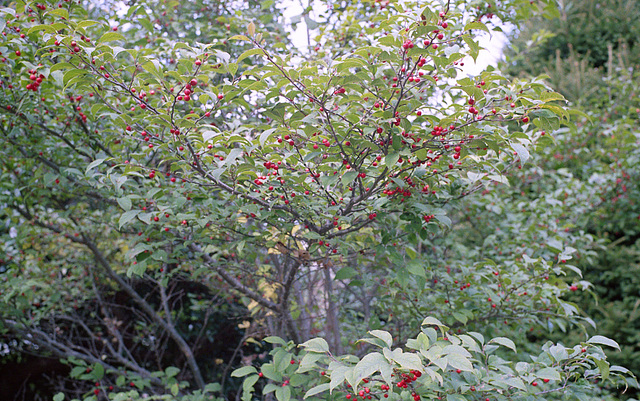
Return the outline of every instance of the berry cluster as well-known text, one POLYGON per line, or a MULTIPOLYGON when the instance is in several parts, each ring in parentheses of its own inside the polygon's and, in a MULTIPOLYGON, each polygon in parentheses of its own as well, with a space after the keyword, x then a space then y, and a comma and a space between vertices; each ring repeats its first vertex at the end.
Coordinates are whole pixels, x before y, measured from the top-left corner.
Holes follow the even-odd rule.
POLYGON ((39 86, 45 78, 46 77, 42 74, 38 75, 36 70, 32 69, 28 70, 28 72, 30 74, 29 78, 31 82, 25 86, 27 90, 37 91, 37 90, 39 86))

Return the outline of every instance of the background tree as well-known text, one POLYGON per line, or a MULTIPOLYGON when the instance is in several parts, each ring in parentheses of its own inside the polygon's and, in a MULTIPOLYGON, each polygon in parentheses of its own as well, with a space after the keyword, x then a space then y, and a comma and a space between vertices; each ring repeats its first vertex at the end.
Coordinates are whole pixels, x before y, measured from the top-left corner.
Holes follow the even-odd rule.
MULTIPOLYGON (((594 319, 599 331, 606 335, 616 336, 625 352, 610 356, 636 373, 640 372, 638 361, 637 315, 638 311, 637 295, 640 284, 637 280, 638 262, 638 233, 640 228, 638 198, 636 182, 639 174, 637 120, 640 105, 637 101, 638 85, 638 59, 634 16, 640 12, 637 2, 624 1, 603 3, 586 1, 566 4, 560 9, 561 17, 551 21, 537 20, 526 24, 514 38, 515 48, 523 51, 524 56, 511 52, 508 65, 511 73, 516 74, 532 71, 548 74, 550 84, 591 117, 581 124, 577 132, 562 134, 557 148, 550 150, 544 164, 549 169, 564 169, 563 174, 568 175, 588 194, 588 211, 573 207, 577 214, 567 219, 567 228, 584 230, 600 243, 596 253, 578 263, 586 279, 593 284, 591 291, 571 298, 594 319)), ((569 198, 575 198, 575 192, 566 191, 569 198)), ((562 188, 545 184, 545 188, 562 188)))

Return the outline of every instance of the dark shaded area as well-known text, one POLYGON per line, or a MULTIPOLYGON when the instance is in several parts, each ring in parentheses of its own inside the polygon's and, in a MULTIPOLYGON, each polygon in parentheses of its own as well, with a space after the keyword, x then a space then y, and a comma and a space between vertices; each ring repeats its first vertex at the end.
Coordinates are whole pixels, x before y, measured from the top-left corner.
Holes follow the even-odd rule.
MULTIPOLYGON (((177 275, 167 284, 167 293, 171 298, 170 308, 175 317, 175 326, 193 350, 202 372, 208 382, 221 382, 223 375, 228 377, 245 354, 258 354, 261 350, 259 346, 242 346, 245 331, 237 326, 246 319, 247 310, 232 299, 227 300, 214 295, 205 285, 177 275)), ((191 381, 184 357, 178 346, 150 322, 145 321, 136 311, 137 304, 123 291, 110 292, 107 288, 101 288, 105 295, 101 302, 91 301, 80 304, 74 312, 74 318, 90 327, 96 337, 91 337, 78 328, 78 324, 68 318, 57 316, 42 320, 39 328, 49 333, 58 333, 62 336, 66 335, 68 343, 90 350, 96 355, 108 354, 104 341, 115 341, 104 321, 105 314, 117 326, 126 346, 137 363, 150 371, 161 370, 174 365, 182 370, 177 379, 191 381)), ((49 400, 55 393, 65 390, 68 396, 80 397, 94 389, 94 383, 69 378, 72 366, 63 363, 49 350, 34 346, 17 333, 9 333, 0 340, 6 353, 0 357, 0 400, 13 401, 28 400, 32 401, 49 400)), ((160 295, 157 284, 146 280, 136 280, 132 283, 135 290, 140 294, 157 310, 162 309, 160 295)), ((118 391, 115 375, 107 373, 101 383, 105 387, 114 386, 114 391, 118 391)), ((229 389, 238 387, 229 384, 229 389)))

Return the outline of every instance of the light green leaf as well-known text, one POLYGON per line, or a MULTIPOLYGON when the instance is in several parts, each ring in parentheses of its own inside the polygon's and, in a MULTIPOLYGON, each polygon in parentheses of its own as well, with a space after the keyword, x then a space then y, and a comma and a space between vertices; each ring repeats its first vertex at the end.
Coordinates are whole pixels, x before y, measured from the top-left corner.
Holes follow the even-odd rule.
POLYGON ((394 361, 399 364, 402 368, 406 369, 422 371, 424 368, 420 356, 414 353, 404 352, 394 352, 398 350, 394 350, 393 357, 394 361))
POLYGON ((484 31, 488 33, 491 33, 489 29, 484 23, 476 21, 474 21, 469 23, 464 27, 464 31, 468 31, 476 29, 479 29, 484 31))
POLYGON ((430 325, 434 325, 440 327, 446 327, 445 325, 436 318, 432 317, 428 317, 424 319, 421 325, 424 326, 430 325))
POLYGON ((119 220, 119 229, 120 229, 126 224, 134 219, 140 212, 140 210, 130 210, 121 215, 120 219, 119 220))
POLYGON ((597 335, 592 337, 586 342, 589 344, 597 344, 606 345, 610 347, 614 348, 620 351, 621 350, 619 344, 615 341, 606 337, 599 335, 597 335))
POLYGON ((451 227, 452 223, 451 219, 447 216, 443 214, 438 214, 434 215, 435 219, 442 223, 448 227, 451 227))
POLYGON ((69 15, 67 9, 61 8, 52 8, 47 13, 47 14, 57 16, 65 20, 69 20, 69 15))
POLYGON ((453 345, 449 345, 445 346, 442 350, 442 353, 446 355, 451 354, 458 354, 463 356, 467 358, 471 358, 472 357, 471 353, 461 346, 459 345, 455 345, 451 344, 453 345))
POLYGON ((229 38, 229 40, 235 40, 246 41, 250 41, 250 40, 247 36, 243 35, 234 35, 229 38))
POLYGON ((609 364, 607 361, 603 360, 595 359, 594 361, 599 370, 602 377, 602 380, 606 380, 609 378, 610 370, 609 364))
POLYGON ((554 380, 558 380, 558 382, 561 378, 561 377, 559 373, 556 369, 548 367, 535 372, 535 376, 542 379, 554 380))
POLYGON ((497 337, 490 340, 489 343, 496 343, 505 347, 509 348, 515 352, 516 352, 516 348, 515 343, 511 340, 507 338, 503 337, 497 337))
POLYGON ((131 209, 132 205, 131 199, 127 197, 121 197, 123 198, 118 198, 117 201, 120 206, 123 210, 128 211, 131 209))
POLYGON ((102 159, 98 159, 90 163, 87 167, 85 171, 85 175, 87 175, 89 171, 90 170, 98 166, 104 162, 104 161, 108 159, 104 158, 102 159))
POLYGON ((329 347, 327 341, 322 338, 316 338, 309 340, 299 346, 303 347, 309 351, 322 353, 327 352, 329 351, 329 347))
POLYGON ((92 26, 98 24, 98 21, 90 20, 83 20, 78 23, 77 28, 84 28, 90 26, 92 26))
POLYGON ((569 358, 568 353, 565 347, 559 344, 556 345, 554 345, 549 348, 549 352, 557 362, 560 362, 569 358))
POLYGON ((253 387, 255 383, 259 380, 259 375, 255 374, 249 376, 247 376, 243 382, 243 392, 247 392, 248 393, 253 391, 253 387))
POLYGON ((346 185, 350 184, 356 177, 358 174, 358 172, 354 171, 347 171, 342 177, 342 183, 346 185))
POLYGON ((526 391, 527 389, 523 381, 523 380, 518 377, 512 377, 510 378, 504 379, 504 383, 510 386, 515 387, 521 390, 526 391))
POLYGON ((462 355, 453 353, 446 356, 446 360, 451 367, 455 369, 459 369, 465 371, 473 371, 473 366, 469 360, 462 355))
POLYGON ((276 344, 284 346, 286 345, 286 343, 282 338, 275 336, 269 336, 263 339, 263 340, 268 343, 272 344, 276 344))
POLYGON ((101 363, 96 363, 93 367, 92 373, 94 381, 100 381, 104 377, 105 371, 104 367, 101 363))
POLYGON ((392 369, 390 363, 383 355, 378 352, 374 352, 366 355, 357 364, 354 369, 356 384, 360 382, 363 378, 367 378, 377 371, 383 372, 383 377, 387 376, 390 381, 392 369))
POLYGON ((252 49, 250 49, 244 52, 238 57, 237 61, 238 65, 240 62, 246 58, 251 56, 260 54, 264 54, 263 50, 256 48, 252 49))
POLYGON ((176 367, 172 366, 170 366, 165 369, 165 374, 167 377, 168 378, 175 377, 180 371, 180 369, 176 367))
POLYGON ((323 392, 329 390, 331 384, 327 383, 323 383, 312 388, 307 391, 304 396, 303 399, 305 399, 309 397, 323 392))
POLYGON ((291 397, 291 387, 289 386, 283 386, 285 387, 280 387, 275 391, 276 399, 279 401, 289 401, 291 397))
POLYGON ((117 32, 116 32, 111 31, 106 33, 101 36, 97 43, 104 43, 112 41, 123 40, 126 38, 121 34, 117 32))
POLYGON ((354 277, 359 273, 354 269, 352 267, 346 266, 338 271, 335 276, 335 280, 343 280, 348 279, 354 277))
POLYGON ((329 366, 329 370, 331 371, 330 390, 331 391, 342 384, 345 380, 346 373, 353 369, 343 365, 338 362, 331 362, 329 366))
POLYGON ((385 156, 384 161, 385 166, 386 166, 391 169, 397 162, 398 161, 400 156, 399 153, 394 153, 385 156))
POLYGON ((391 334, 385 331, 379 330, 373 330, 368 333, 375 337, 381 339, 389 348, 393 345, 393 340, 391 334))
POLYGON ((244 366, 235 370, 231 373, 231 377, 243 377, 247 375, 257 373, 257 371, 255 367, 251 366, 244 366))
POLYGON ((528 160, 530 156, 529 152, 522 144, 518 143, 512 143, 511 146, 513 150, 517 152, 519 158, 522 165, 524 165, 528 160))

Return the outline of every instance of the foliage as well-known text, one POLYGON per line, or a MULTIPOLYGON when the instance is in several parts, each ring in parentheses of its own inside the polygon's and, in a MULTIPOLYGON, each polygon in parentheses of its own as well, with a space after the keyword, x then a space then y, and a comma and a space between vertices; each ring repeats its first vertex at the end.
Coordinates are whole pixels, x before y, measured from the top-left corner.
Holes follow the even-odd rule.
MULTIPOLYGON (((516 23, 537 14, 553 15, 552 2, 513 0, 467 12, 468 1, 445 2, 354 2, 312 17, 309 9, 302 16, 309 26, 319 21, 331 29, 320 30, 313 52, 303 53, 286 44, 273 2, 252 3, 134 3, 123 16, 74 3, 16 3, 0 10, 7 24, 0 49, 4 58, 1 101, 3 148, 0 201, 11 229, 2 236, 7 262, 2 280, 2 328, 20 351, 60 356, 71 366, 72 383, 61 388, 68 397, 126 399, 150 394, 157 399, 204 399, 239 396, 239 377, 243 377, 242 398, 274 395, 280 401, 302 396, 337 397, 358 390, 360 380, 369 380, 375 393, 395 399, 446 396, 451 400, 476 399, 479 392, 494 399, 567 397, 588 398, 596 379, 623 386, 637 384, 625 368, 610 365, 599 345, 618 347, 616 342, 598 334, 565 344, 525 345, 527 327, 584 327, 592 322, 562 296, 576 289, 561 278, 578 268, 565 262, 594 242, 586 232, 552 233, 554 226, 537 231, 537 216, 562 217, 561 200, 534 198, 517 205, 526 212, 499 221, 506 234, 485 234, 459 241, 473 224, 463 211, 483 207, 499 214, 501 196, 479 198, 475 193, 517 183, 519 168, 526 169, 534 148, 551 145, 553 136, 573 131, 576 113, 540 78, 508 80, 495 68, 471 78, 460 76, 460 65, 479 56, 478 33, 498 28, 481 20, 488 14, 516 23), (229 343, 217 335, 229 322, 237 333, 231 354, 216 359, 206 344, 229 343), (259 339, 271 344, 270 361, 261 361, 259 339), (531 250, 512 246, 533 238, 531 250), (227 375, 241 357, 246 366, 227 375), (211 6, 221 10, 213 25, 211 6), (375 337, 357 343, 365 331, 375 337), (518 353, 503 353, 499 344, 518 353)), ((585 208, 579 192, 571 204, 585 208)))
POLYGON ((507 53, 511 56, 510 61, 515 67, 510 70, 516 73, 525 71, 529 73, 540 74, 546 66, 553 64, 557 57, 564 59, 571 53, 576 53, 579 60, 584 60, 589 67, 605 69, 610 61, 611 52, 629 51, 633 56, 633 64, 638 62, 638 49, 637 45, 638 29, 636 22, 640 14, 640 8, 637 2, 630 0, 611 0, 604 2, 593 0, 559 2, 559 11, 556 18, 544 20, 540 18, 530 19, 524 23, 515 36, 511 48, 507 53))
MULTIPOLYGON (((531 356, 533 362, 512 362, 507 355, 498 351, 502 346, 510 352, 517 352, 515 344, 506 337, 497 337, 487 341, 482 334, 475 332, 458 336, 447 333, 448 328, 435 318, 427 317, 422 323, 423 328, 416 338, 408 339, 406 345, 409 351, 393 347, 393 338, 389 332, 378 330, 369 331, 371 337, 361 340, 373 345, 376 350, 361 358, 354 356, 335 357, 330 353, 328 343, 319 337, 300 344, 304 351, 297 355, 292 353, 293 344, 277 339, 280 346, 272 352, 273 362, 262 366, 260 372, 251 366, 235 370, 234 375, 245 376, 243 399, 251 399, 252 386, 262 377, 271 380, 263 389, 264 395, 274 391, 277 400, 301 399, 345 399, 367 399, 371 396, 393 399, 434 399, 446 395, 447 399, 462 400, 488 397, 499 400, 510 399, 517 395, 542 396, 556 392, 562 392, 564 397, 584 397, 585 393, 592 391, 585 382, 572 386, 568 384, 570 380, 578 378, 589 380, 596 372, 605 373, 597 366, 602 366, 604 354, 598 344, 618 347, 615 342, 598 335, 571 349, 558 344, 546 343, 540 355, 531 356), (309 381, 309 372, 313 372, 309 381), (580 373, 575 369, 581 367, 580 373)), ((612 366, 612 372, 621 368, 612 366)))
MULTIPOLYGON (((590 119, 578 125, 578 131, 557 136, 559 147, 548 151, 542 162, 550 170, 562 168, 579 182, 585 194, 589 193, 588 213, 578 209, 575 217, 569 218, 571 230, 582 229, 602 243, 590 258, 581 260, 577 265, 593 286, 588 293, 572 295, 571 299, 583 308, 595 321, 598 332, 618 339, 625 352, 611 354, 613 360, 639 373, 637 337, 637 294, 640 284, 637 280, 638 257, 637 252, 640 209, 636 182, 639 174, 637 153, 638 145, 636 123, 640 105, 637 101, 638 84, 636 36, 627 31, 636 25, 626 20, 637 12, 637 4, 633 2, 611 2, 595 12, 615 17, 617 26, 606 28, 610 32, 627 32, 616 41, 601 41, 600 46, 611 45, 597 52, 595 47, 587 55, 574 51, 564 53, 560 51, 563 41, 551 38, 543 44, 532 45, 527 51, 528 58, 512 57, 510 65, 512 71, 534 65, 538 71, 546 71, 550 76, 549 82, 588 114, 590 119), (540 56, 541 48, 558 51, 558 57, 548 61, 540 56), (602 59, 601 68, 593 68, 593 56, 602 59)), ((591 7, 589 1, 575 5, 567 19, 561 19, 551 24, 542 23, 535 27, 529 26, 518 33, 517 43, 532 42, 548 34, 562 36, 567 29, 574 29, 568 22, 578 15, 576 11, 591 7)), ((590 14, 583 24, 589 28, 574 32, 576 36, 563 38, 574 44, 595 39, 587 32, 603 27, 603 21, 590 14)), ((546 183, 546 188, 560 188, 546 183)), ((570 200, 575 192, 567 191, 570 200)), ((568 216, 573 214, 569 209, 568 216)))

